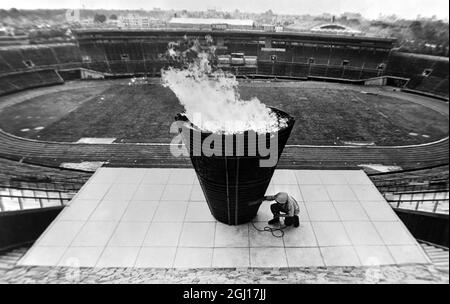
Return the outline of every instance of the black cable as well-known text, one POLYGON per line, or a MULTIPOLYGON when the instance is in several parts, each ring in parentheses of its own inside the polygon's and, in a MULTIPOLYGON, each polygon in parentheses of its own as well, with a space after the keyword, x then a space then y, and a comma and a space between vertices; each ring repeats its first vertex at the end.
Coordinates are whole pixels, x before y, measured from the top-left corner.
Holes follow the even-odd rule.
POLYGON ((285 234, 284 229, 288 228, 286 227, 288 226, 282 226, 279 228, 273 228, 266 226, 262 229, 257 228, 252 220, 252 225, 254 228, 255 229, 260 232, 270 232, 272 235, 273 236, 277 238, 282 238, 284 235, 285 234), (276 232, 279 231, 280 233, 281 234, 277 235, 274 233, 276 232))

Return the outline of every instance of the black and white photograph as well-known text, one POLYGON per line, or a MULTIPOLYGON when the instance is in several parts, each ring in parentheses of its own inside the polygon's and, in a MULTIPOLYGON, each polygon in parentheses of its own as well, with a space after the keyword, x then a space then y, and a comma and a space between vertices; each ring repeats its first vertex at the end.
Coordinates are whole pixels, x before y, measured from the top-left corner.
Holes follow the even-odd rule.
POLYGON ((278 294, 300 293, 308 285, 348 285, 449 284, 449 0, 151 0, 0 0, 0 284, 152 284, 152 298, 162 284, 169 303, 275 303, 278 294))

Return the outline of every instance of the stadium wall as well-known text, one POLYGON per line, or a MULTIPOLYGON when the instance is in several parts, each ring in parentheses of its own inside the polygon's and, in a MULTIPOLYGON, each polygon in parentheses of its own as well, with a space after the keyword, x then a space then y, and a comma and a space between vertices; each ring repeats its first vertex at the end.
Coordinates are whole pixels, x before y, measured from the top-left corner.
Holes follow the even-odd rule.
POLYGON ((0 252, 12 249, 14 248, 32 243, 40 236, 61 211, 64 207, 52 207, 50 208, 46 208, 18 211, 0 212, 0 252))
POLYGON ((416 211, 399 209, 395 209, 395 212, 411 232, 415 238, 435 244, 447 247, 449 247, 449 214, 437 214, 433 213, 416 211))
POLYGON ((74 69, 68 69, 58 70, 58 74, 66 81, 75 80, 80 80, 80 79, 84 80, 105 79, 105 75, 101 72, 90 70, 89 70, 82 68, 76 68, 74 69))

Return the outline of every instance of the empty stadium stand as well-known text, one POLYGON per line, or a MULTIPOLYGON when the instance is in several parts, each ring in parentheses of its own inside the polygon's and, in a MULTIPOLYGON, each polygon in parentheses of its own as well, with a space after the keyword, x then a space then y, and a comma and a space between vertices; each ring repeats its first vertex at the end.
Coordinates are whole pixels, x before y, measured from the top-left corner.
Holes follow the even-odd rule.
POLYGON ((63 44, 41 45, 28 45, 1 47, 0 50, 0 75, 13 72, 35 70, 33 69, 80 67, 81 59, 78 47, 74 44, 65 43, 63 44))
POLYGON ((2 74, 7 72, 18 71, 26 69, 27 67, 24 63, 25 58, 22 52, 20 47, 6 47, 0 49, 0 56, 3 60, 4 61, 8 63, 8 65, 9 69, 2 71, 3 73, 2 74))
POLYGON ((406 89, 415 92, 420 92, 444 98, 448 100, 449 96, 449 78, 448 74, 449 68, 449 57, 440 57, 425 55, 413 54, 396 52, 392 52, 389 57, 386 74, 393 76, 403 77, 411 79, 406 85, 406 89))
POLYGON ((73 44, 58 44, 60 45, 55 45, 51 47, 58 63, 58 65, 62 65, 61 64, 65 65, 70 63, 74 63, 78 64, 82 61, 81 60, 80 52, 77 46, 73 44))
POLYGON ((51 48, 47 47, 33 46, 26 46, 28 47, 24 47, 19 51, 21 52, 23 57, 23 61, 30 61, 36 66, 48 66, 53 65, 58 63, 58 62, 54 53, 51 48))
MULTIPOLYGON (((405 89, 424 93, 448 99, 448 58, 399 53, 392 50, 393 40, 355 37, 341 37, 322 35, 312 35, 289 33, 264 33, 257 36, 254 32, 216 32, 211 34, 216 41, 220 41, 220 54, 243 53, 247 56, 258 56, 256 74, 272 77, 316 77, 334 79, 361 80, 382 76, 394 76, 410 79, 405 89)), ((136 32, 130 31, 87 31, 76 32, 79 41, 81 57, 89 59, 83 67, 111 74, 137 74, 158 75, 159 69, 170 64, 160 60, 170 42, 182 40, 186 36, 197 39, 206 33, 193 30, 181 32, 173 31, 164 32, 160 31, 136 32)), ((244 74, 245 69, 226 69, 244 74)), ((248 73, 253 73, 255 69, 248 69, 248 73)))
MULTIPOLYGON (((305 77, 309 76, 356 80, 383 75, 383 70, 377 69, 381 65, 386 65, 394 40, 390 39, 357 37, 348 37, 291 33, 219 32, 207 32, 219 45, 219 54, 243 53, 247 56, 257 56, 257 67, 256 74, 277 77, 305 77)), ((168 44, 172 42, 183 41, 185 37, 202 40, 206 33, 198 30, 170 31, 153 30, 145 31, 109 31, 82 30, 75 32, 80 48, 80 55, 83 59, 83 67, 115 75, 143 74, 152 75, 159 75, 158 70, 170 64, 161 60, 162 56, 167 50, 168 44)), ((228 69, 243 73, 243 68, 234 69, 228 69)), ((255 73, 254 69, 248 69, 248 73, 255 73)))
POLYGON ((57 72, 58 69, 78 68, 81 67, 81 59, 78 47, 74 44, 65 43, 67 44, 39 45, 27 45, 0 47, 0 95, 8 94, 32 88, 60 84, 64 82, 57 72))
POLYGON ((441 78, 433 76, 414 75, 410 79, 405 88, 410 91, 415 92, 419 92, 432 95, 440 96, 448 99, 448 95, 449 81, 448 76, 445 78, 441 78))
MULTIPOLYGON (((236 52, 243 53, 247 56, 257 56, 257 67, 232 67, 224 69, 242 75, 261 75, 271 77, 284 77, 359 80, 382 76, 393 76, 411 79, 403 89, 449 100, 448 58, 423 55, 400 53, 392 50, 394 40, 381 38, 352 37, 297 33, 267 33, 219 31, 207 33, 220 45, 218 53, 225 54, 236 52)), ((84 68, 118 76, 142 75, 159 76, 161 68, 168 66, 169 62, 163 60, 161 55, 165 53, 169 43, 189 38, 204 39, 205 32, 198 30, 171 31, 157 30, 143 32, 137 31, 79 30, 76 34, 80 44, 27 45, 0 47, 0 95, 35 86, 39 83, 33 74, 27 74, 26 78, 31 80, 31 85, 17 85, 18 72, 33 71, 51 68, 58 70, 84 68), (3 78, 7 73, 9 80, 3 78)))
POLYGON ((64 81, 56 71, 51 69, 47 69, 45 70, 41 70, 25 72, 19 72, 1 75, 0 76, 0 95, 3 95, 21 91, 27 89, 46 86, 55 85, 64 83, 64 81))

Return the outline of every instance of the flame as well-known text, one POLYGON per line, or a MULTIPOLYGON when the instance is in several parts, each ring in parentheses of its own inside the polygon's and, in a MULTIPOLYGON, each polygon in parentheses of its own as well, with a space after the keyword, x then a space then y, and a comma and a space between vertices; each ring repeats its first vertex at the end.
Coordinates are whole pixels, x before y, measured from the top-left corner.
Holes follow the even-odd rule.
MULTIPOLYGON (((173 91, 185 109, 185 114, 200 130, 215 133, 235 134, 247 131, 254 131, 258 133, 268 133, 275 132, 287 125, 287 120, 279 117, 256 97, 249 100, 243 100, 238 92, 238 82, 235 76, 221 71, 213 71, 208 58, 209 54, 202 52, 185 68, 179 69, 171 67, 162 71, 162 80, 163 86, 168 87, 173 91)), ((169 54, 174 55, 175 51, 169 49, 169 54)))

